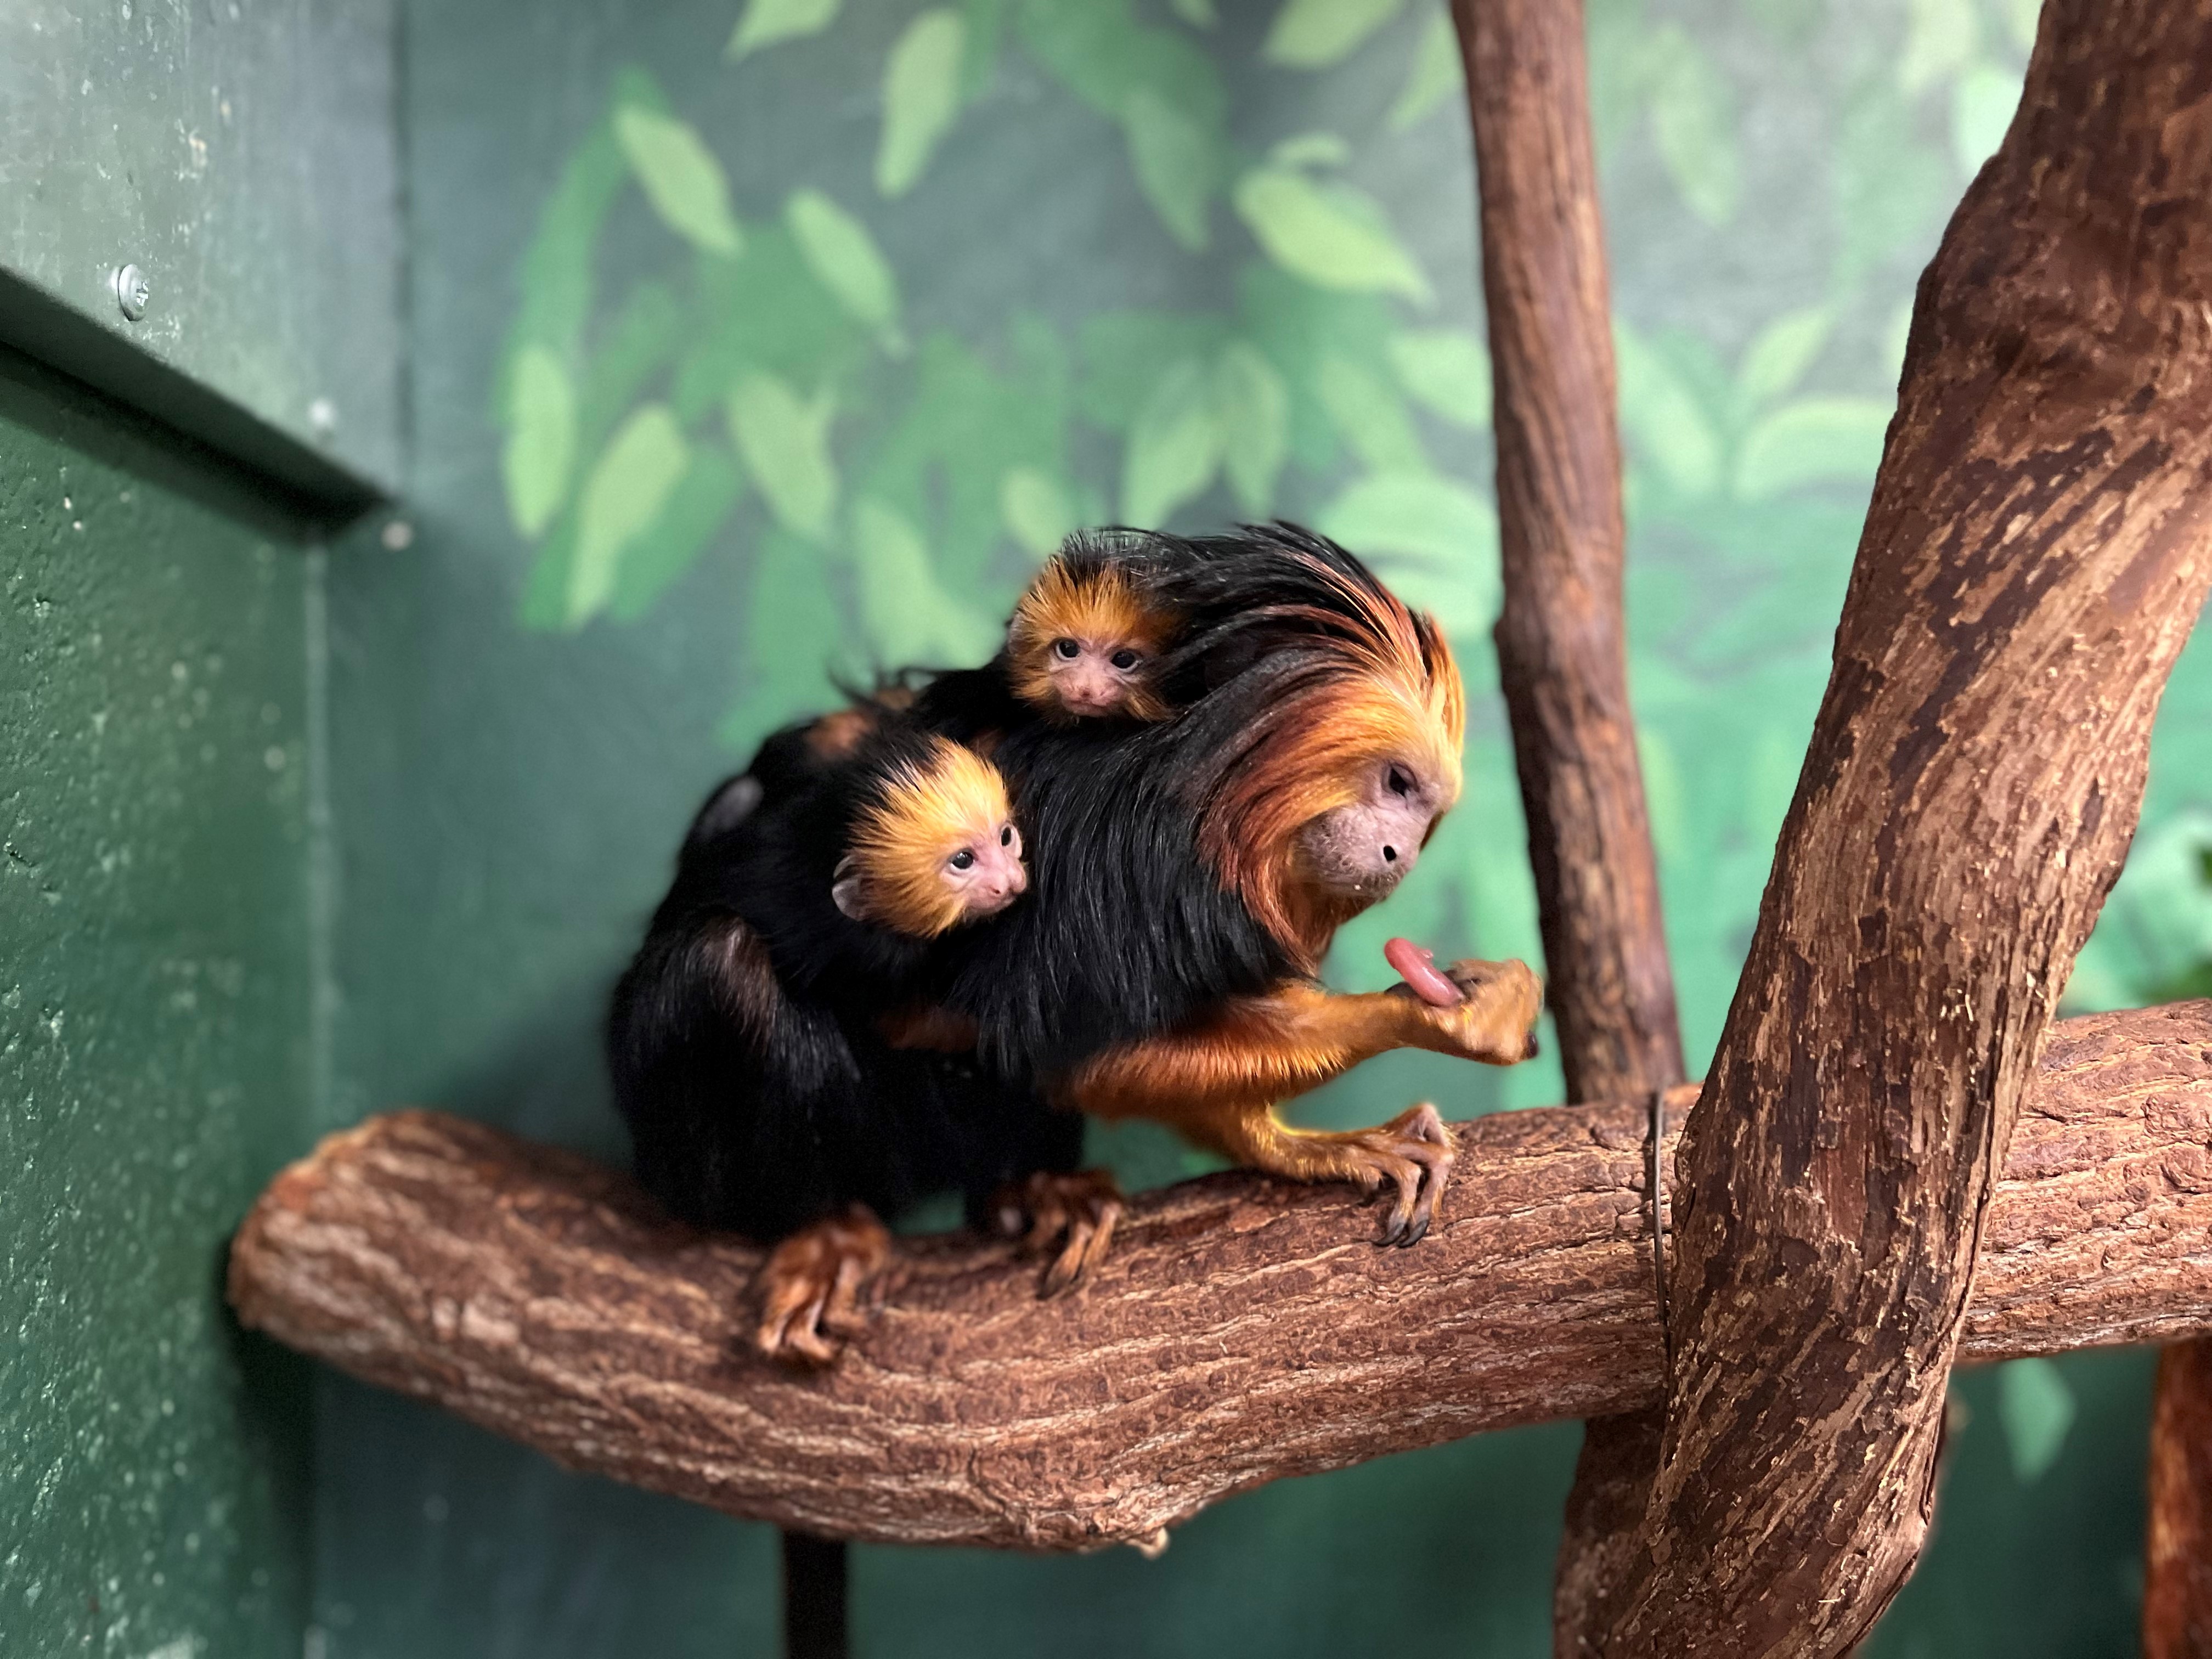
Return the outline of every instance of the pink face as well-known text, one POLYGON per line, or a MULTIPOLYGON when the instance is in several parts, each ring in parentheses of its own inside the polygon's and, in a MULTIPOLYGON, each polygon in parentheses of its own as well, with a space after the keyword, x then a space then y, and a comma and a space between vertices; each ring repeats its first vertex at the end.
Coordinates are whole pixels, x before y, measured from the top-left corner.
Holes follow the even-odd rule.
POLYGON ((1064 635, 1053 640, 1048 648, 1047 666, 1057 699, 1070 714, 1080 716, 1108 715, 1123 709, 1146 665, 1148 653, 1125 641, 1064 635))
POLYGON ((1027 889, 1027 879, 1019 832, 1011 822, 1003 822, 951 853, 942 867, 943 879, 969 919, 986 917, 1001 912, 1027 889))

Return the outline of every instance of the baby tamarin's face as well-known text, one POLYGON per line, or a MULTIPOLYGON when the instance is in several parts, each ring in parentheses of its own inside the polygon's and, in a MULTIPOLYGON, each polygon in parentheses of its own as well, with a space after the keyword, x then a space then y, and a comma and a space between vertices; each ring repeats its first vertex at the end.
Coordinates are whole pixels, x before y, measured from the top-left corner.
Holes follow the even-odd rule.
POLYGON ((977 920, 1000 913, 1026 890, 1027 879, 1019 832, 1009 818, 1001 817, 994 823, 978 822, 943 856, 939 880, 949 902, 958 905, 962 920, 977 920))
POLYGON ((860 814, 833 880, 832 898, 842 914, 914 938, 931 938, 963 923, 998 915, 1028 888, 1022 844, 1003 780, 993 766, 971 750, 940 738, 929 739, 923 759, 905 761, 887 772, 873 805, 860 814))
POLYGON ((1175 634, 1174 619, 1155 604, 1130 572, 1112 563, 1071 565, 1063 555, 1048 561, 1021 599, 1008 631, 1007 654, 1011 686, 1020 699, 1048 720, 1075 720, 1113 716, 1144 720, 1164 719, 1170 711, 1152 683, 1159 653, 1175 634))
POLYGON ((1126 714, 1144 692, 1144 677, 1151 661, 1151 653, 1135 641, 1109 634, 1061 635, 1048 642, 1043 665, 1054 699, 1063 712, 1078 718, 1126 714))

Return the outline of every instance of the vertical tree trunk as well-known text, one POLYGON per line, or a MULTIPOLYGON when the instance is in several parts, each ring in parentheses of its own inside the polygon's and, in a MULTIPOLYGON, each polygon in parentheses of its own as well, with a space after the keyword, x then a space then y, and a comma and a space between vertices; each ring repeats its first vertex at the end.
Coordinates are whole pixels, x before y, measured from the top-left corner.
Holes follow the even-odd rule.
POLYGON ((2201 1337, 2168 1347, 2161 1353, 2157 1376, 2149 1468, 2149 1510, 2143 1614, 2144 1659, 2212 1659, 2212 1338, 2201 1337))
POLYGON ((2050 0, 2011 132, 1968 191, 1919 289, 1900 396, 1838 633, 1834 667, 1717 1059, 1683 1141, 1672 1288, 1673 1408, 1635 1553, 1594 1650, 1619 1655, 1835 1655, 1867 1632, 1911 1569, 1924 1536, 1944 1395, 1994 1176, 2053 1005, 2124 855, 2140 805, 2148 735, 2161 688, 2212 579, 2212 0, 2050 0))
MULTIPOLYGON (((1583 17, 1581 0, 1455 0, 1479 165, 1483 271, 1492 354, 1505 604, 1495 634, 1524 803, 1553 1012, 1570 1102, 1627 1097, 1681 1082, 1684 1063, 1626 677, 1623 593, 1624 526, 1607 279, 1589 113, 1583 17)), ((1603 1585, 1618 1578, 1656 1466, 1663 1413, 1656 1409, 1589 1421, 1565 1517, 1555 1588, 1555 1650, 1564 1656, 1581 1652, 1587 1615, 1603 1585)))
POLYGON ((1541 917, 1549 1002, 1558 1027, 1570 1102, 1621 1097, 1680 1081, 1684 1067, 1627 681, 1622 613, 1623 523, 1607 285, 1591 149, 1581 0, 1456 0, 1480 174, 1482 263, 1494 375, 1497 487, 1503 547, 1504 603, 1495 635, 1516 755, 1541 917))

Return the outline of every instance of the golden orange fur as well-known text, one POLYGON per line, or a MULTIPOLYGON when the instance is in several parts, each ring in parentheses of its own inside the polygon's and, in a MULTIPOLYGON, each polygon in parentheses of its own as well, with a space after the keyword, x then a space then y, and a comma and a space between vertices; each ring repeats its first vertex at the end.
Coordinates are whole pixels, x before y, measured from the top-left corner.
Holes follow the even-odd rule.
POLYGON ((1326 572, 1350 617, 1314 612, 1328 629, 1309 643, 1319 661, 1285 686, 1285 696, 1270 705, 1249 750, 1200 810, 1200 843, 1203 855, 1263 926, 1298 957, 1305 972, 1316 971, 1336 927, 1363 907, 1302 880, 1296 859, 1297 832, 1322 814, 1362 799, 1376 768, 1393 759, 1408 763, 1444 793, 1443 809, 1456 801, 1462 787, 1466 698, 1459 672, 1440 630, 1387 592, 1368 590, 1326 572))
POLYGON ((878 798, 854 823, 848 853, 870 920, 895 932, 924 939, 941 934, 963 920, 963 903, 946 887, 942 873, 945 861, 962 848, 993 842, 1012 814, 1004 779, 994 767, 969 750, 943 738, 934 738, 926 765, 903 764, 887 775, 878 798))
MULTIPOLYGON (((1019 600, 1009 626, 1007 644, 1011 684, 1018 698, 1050 719, 1066 718, 1048 663, 1052 642, 1062 638, 1130 646, 1154 657, 1170 642, 1175 629, 1175 617, 1147 603, 1127 572, 1110 563, 1079 574, 1058 554, 1048 560, 1019 600)), ((1172 712, 1152 688, 1140 681, 1129 688, 1121 711, 1132 719, 1157 721, 1172 712)))

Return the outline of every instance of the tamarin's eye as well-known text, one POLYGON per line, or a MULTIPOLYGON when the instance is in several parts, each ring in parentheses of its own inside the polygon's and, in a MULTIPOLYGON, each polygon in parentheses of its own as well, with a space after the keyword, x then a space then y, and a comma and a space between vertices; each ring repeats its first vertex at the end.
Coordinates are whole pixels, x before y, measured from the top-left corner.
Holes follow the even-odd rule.
POLYGON ((1389 768, 1387 781, 1388 786, 1392 792, 1401 796, 1408 796, 1413 793, 1413 781, 1410 775, 1401 767, 1394 765, 1389 768))
POLYGON ((973 866, 975 862, 975 855, 972 850, 964 848, 953 854, 948 862, 954 870, 965 871, 973 866))
POLYGON ((1073 638, 1061 638, 1054 641, 1053 648, 1056 654, 1065 659, 1073 659, 1080 654, 1080 646, 1073 638))
POLYGON ((1002 847, 1011 846, 1013 837, 1013 832, 1011 826, 1006 826, 1001 829, 998 843, 1002 847))
POLYGON ((1125 647, 1114 653, 1109 660, 1115 668, 1126 671, 1134 667, 1139 660, 1139 655, 1136 651, 1125 647))

